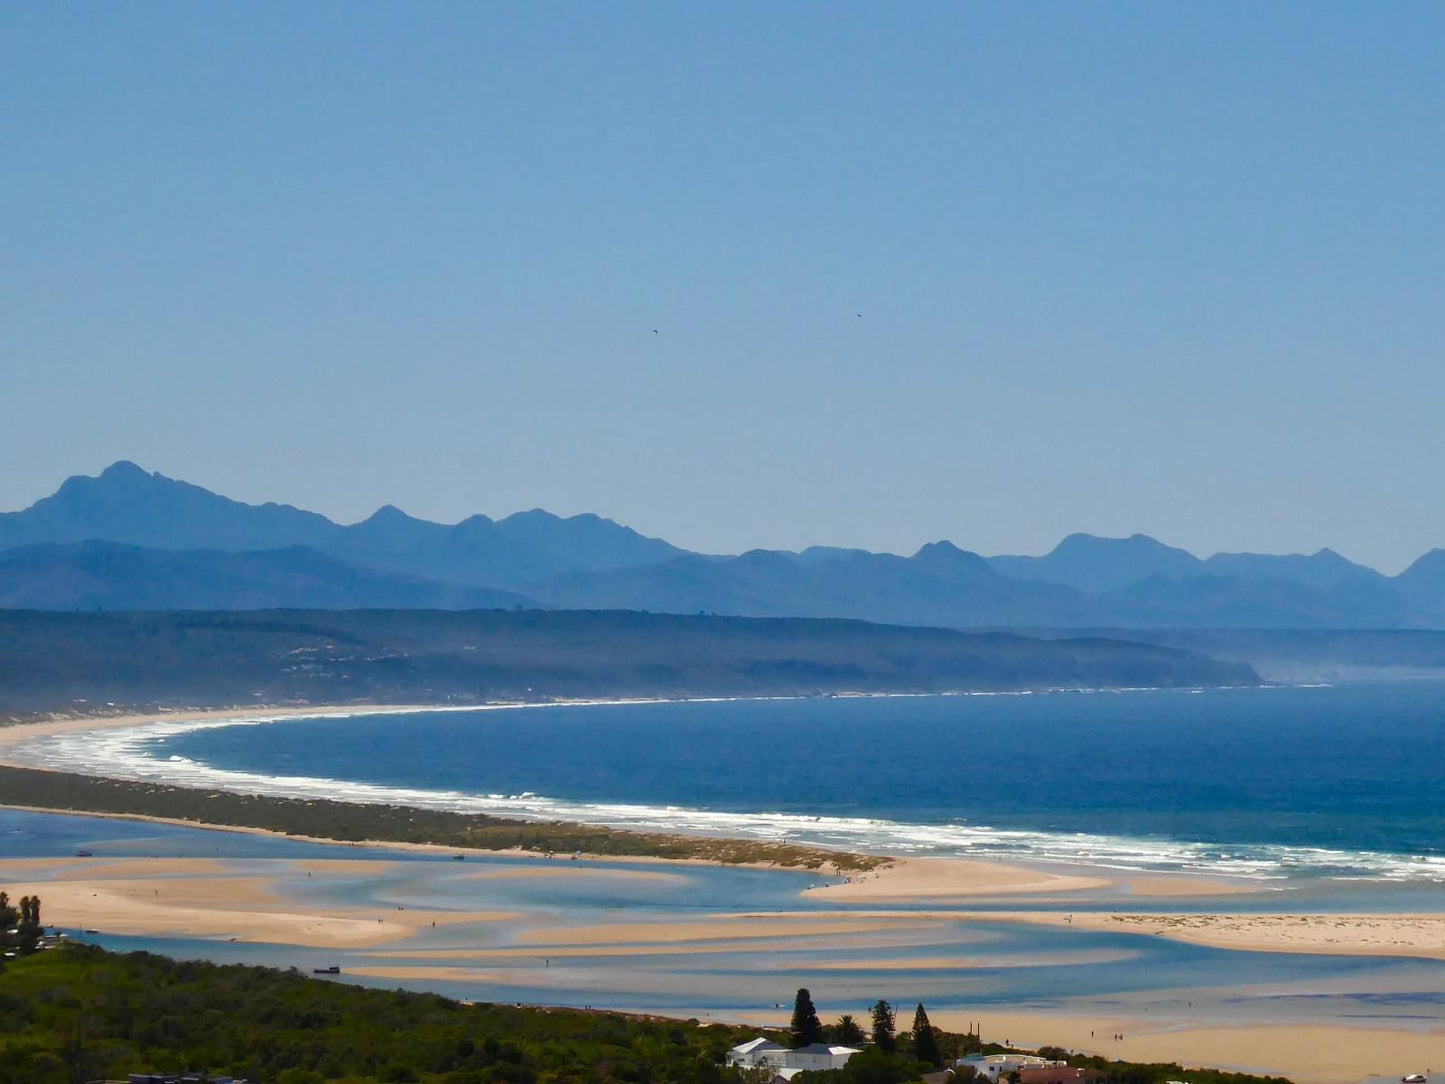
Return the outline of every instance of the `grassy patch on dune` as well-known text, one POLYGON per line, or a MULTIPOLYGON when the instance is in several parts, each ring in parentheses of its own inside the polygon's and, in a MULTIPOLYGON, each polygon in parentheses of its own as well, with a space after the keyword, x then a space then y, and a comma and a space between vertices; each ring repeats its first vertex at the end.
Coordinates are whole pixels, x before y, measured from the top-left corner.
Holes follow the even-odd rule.
POLYGON ((869 870, 892 861, 886 857, 846 853, 779 842, 639 832, 558 822, 538 822, 399 806, 251 795, 12 767, 0 766, 0 802, 9 805, 80 812, 168 818, 219 827, 260 829, 290 835, 349 842, 369 841, 436 845, 461 849, 526 851, 703 860, 728 864, 763 863, 806 869, 869 870))

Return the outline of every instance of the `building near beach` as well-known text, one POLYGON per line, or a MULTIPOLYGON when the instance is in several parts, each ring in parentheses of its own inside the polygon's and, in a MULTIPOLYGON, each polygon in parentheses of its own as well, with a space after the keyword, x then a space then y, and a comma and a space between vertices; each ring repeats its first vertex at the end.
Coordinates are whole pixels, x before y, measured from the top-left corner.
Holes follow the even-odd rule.
POLYGON ((786 1068, 801 1070, 828 1070, 842 1068, 852 1056, 860 1052, 857 1048, 821 1043, 816 1043, 800 1048, 786 1051, 786 1068))
POLYGON ((745 1068, 770 1068, 785 1079, 800 1071, 816 1071, 842 1068, 853 1055, 859 1053, 858 1048, 822 1043, 816 1043, 797 1049, 789 1049, 762 1036, 733 1048, 726 1054, 727 1065, 745 1068))
MULTIPOLYGON (((1024 1071, 1061 1070, 1067 1073, 1072 1072, 1065 1062, 1047 1059, 1031 1055, 1008 1053, 1010 1054, 972 1055, 957 1060, 954 1065, 970 1068, 979 1076, 995 1082, 1013 1072, 1019 1072, 1022 1084, 1024 1071)), ((1029 1084, 1053 1084, 1052 1078, 1046 1076, 1041 1079, 1031 1079, 1029 1084)), ((1060 1081, 1067 1079, 1068 1084, 1073 1084, 1078 1078, 1061 1076, 1060 1081)))
POLYGON ((780 1069, 785 1067, 784 1055, 788 1052, 787 1048, 764 1037, 758 1037, 731 1049, 726 1056, 726 1065, 745 1068, 759 1068, 764 1067, 780 1069))

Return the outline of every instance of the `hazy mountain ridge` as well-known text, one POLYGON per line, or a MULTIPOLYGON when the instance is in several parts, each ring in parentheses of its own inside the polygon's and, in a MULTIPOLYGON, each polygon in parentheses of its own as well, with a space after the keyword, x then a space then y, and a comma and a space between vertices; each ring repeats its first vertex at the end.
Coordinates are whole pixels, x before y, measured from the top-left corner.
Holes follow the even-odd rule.
POLYGON ((530 599, 505 591, 443 583, 418 577, 359 569, 304 545, 272 550, 231 552, 212 550, 170 551, 94 540, 70 544, 46 543, 0 551, 0 609, 143 611, 148 610, 264 609, 286 607, 328 609, 385 608, 475 609, 535 605, 530 599))
POLYGON ((71 544, 95 539, 147 548, 174 551, 211 550, 230 552, 273 550, 303 545, 360 567, 465 585, 506 590, 564 572, 654 563, 684 553, 662 540, 647 538, 626 527, 589 513, 564 519, 541 510, 518 513, 498 521, 478 514, 451 526, 418 519, 389 504, 358 524, 340 525, 317 513, 277 504, 249 505, 121 460, 96 477, 77 476, 66 480, 56 493, 19 512, 0 513, 0 551, 43 543, 71 544))
POLYGON ((778 617, 856 618, 890 623, 953 626, 1172 628, 1358 628, 1445 627, 1445 550, 1431 551, 1398 577, 1387 577, 1325 548, 1311 555, 1217 554, 1204 559, 1141 534, 1118 540, 1074 533, 1045 555, 983 557, 947 542, 930 543, 909 557, 837 547, 813 547, 803 551, 754 550, 731 558, 691 553, 593 514, 562 518, 536 508, 497 520, 478 514, 451 525, 420 520, 388 504, 361 522, 342 526, 319 514, 280 504, 249 505, 120 461, 96 477, 75 477, 23 512, 0 513, 0 604, 44 609, 245 608, 285 605, 351 608, 385 605, 455 608, 523 605, 778 617), (16 547, 53 547, 17 555, 16 547), (80 545, 100 539, 117 548, 80 545))

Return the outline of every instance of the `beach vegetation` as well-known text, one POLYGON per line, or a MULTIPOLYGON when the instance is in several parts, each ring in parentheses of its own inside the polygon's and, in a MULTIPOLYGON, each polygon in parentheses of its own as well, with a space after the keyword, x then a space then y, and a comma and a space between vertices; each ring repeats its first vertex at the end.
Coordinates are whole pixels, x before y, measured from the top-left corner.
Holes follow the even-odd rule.
POLYGON ((612 857, 650 857, 699 860, 727 864, 768 864, 788 868, 855 872, 870 870, 893 861, 885 856, 856 854, 771 840, 732 839, 620 830, 601 826, 531 821, 395 805, 369 804, 232 793, 5 766, 0 766, 0 791, 11 806, 180 820, 208 826, 246 828, 334 841, 426 844, 461 850, 520 850, 542 855, 582 853, 612 857))
POLYGON ((33 954, 39 946, 43 932, 41 921, 41 901, 39 896, 22 896, 16 905, 12 905, 10 895, 0 890, 0 952, 22 956, 33 954))
POLYGON ((821 1041, 824 1035, 824 1030, 808 989, 800 988, 796 994, 790 1029, 793 1048, 801 1048, 821 1041))
POLYGON ((0 1084, 69 1084, 72 1080, 124 1079, 128 1073, 193 1071, 226 1074, 268 1084, 317 1084, 346 1080, 355 1084, 545 1084, 549 1082, 744 1084, 740 1072, 724 1065, 725 1051, 756 1032, 750 1029, 604 1013, 466 1004, 429 994, 371 989, 317 980, 296 971, 174 960, 143 953, 118 955, 90 946, 73 945, 11 962, 0 976, 0 1084))
MULTIPOLYGON (((227 1074, 261 1084, 753 1084, 757 1071, 726 1066, 726 1051, 758 1034, 757 1028, 601 1012, 458 1002, 432 994, 366 988, 312 978, 293 970, 170 959, 145 953, 114 954, 93 946, 73 944, 0 965, 0 1084, 61 1084, 106 1078, 123 1080, 128 1073, 190 1071, 227 1074)), ((1103 1084, 1289 1084, 1281 1079, 1167 1065, 1137 1065, 1046 1050, 1041 1052, 1101 1071, 1103 1084)), ((799 1084, 907 1084, 933 1068, 910 1053, 872 1045, 839 1069, 797 1074, 799 1084)), ((988 1043, 984 1052, 1003 1052, 1004 1048, 988 1043)), ((948 1049, 956 1037, 939 1033, 948 1049)))
POLYGON ((879 1050, 891 1053, 896 1049, 895 1026, 895 1015, 891 1005, 885 1000, 881 999, 872 1006, 870 1011, 872 1026, 871 1035, 872 1041, 879 1050))
POLYGON ((866 1039, 866 1035, 854 1016, 850 1014, 843 1014, 831 1029, 831 1038, 836 1044, 859 1047, 866 1039))
POLYGON ((911 1031, 911 1052, 914 1059, 936 1068, 942 1064, 942 1057, 938 1036, 931 1024, 921 1001, 917 1006, 911 1031))

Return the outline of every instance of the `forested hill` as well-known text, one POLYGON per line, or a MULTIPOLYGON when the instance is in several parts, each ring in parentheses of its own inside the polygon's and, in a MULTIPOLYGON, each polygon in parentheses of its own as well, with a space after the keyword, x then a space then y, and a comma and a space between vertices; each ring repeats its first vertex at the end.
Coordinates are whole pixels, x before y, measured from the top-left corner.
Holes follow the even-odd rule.
MULTIPOLYGON (((724 1065, 727 1049, 759 1034, 759 1028, 563 1009, 462 1003, 430 994, 362 988, 268 968, 170 960, 142 953, 116 955, 88 946, 73 945, 7 963, 0 961, 0 1084, 56 1084, 186 1068, 278 1084, 400 1084, 645 1084, 748 1084, 753 1075, 724 1065)), ((823 1084, 902 1084, 920 1079, 944 1058, 973 1052, 1000 1053, 1005 1047, 931 1028, 928 1052, 906 1031, 892 1038, 889 1051, 872 1045, 841 1070, 807 1074, 823 1084)), ((1095 1070, 1101 1084, 1289 1084, 1286 1080, 1168 1064, 1143 1065, 1072 1056, 1069 1063, 1095 1070)), ((768 1037, 786 1043, 787 1033, 773 1030, 768 1037)), ((824 1031, 836 1042, 838 1025, 824 1031)), ((762 985, 759 996, 780 994, 762 985)))
POLYGON ((665 697, 1128 687, 1183 687, 1258 684, 1259 678, 1248 664, 1220 662, 1198 652, 1100 637, 1037 639, 1003 633, 972 633, 841 620, 732 618, 605 611, 274 610, 231 612, 66 613, 0 610, 0 714, 158 706, 230 706, 249 703, 454 702, 561 697, 665 697))

